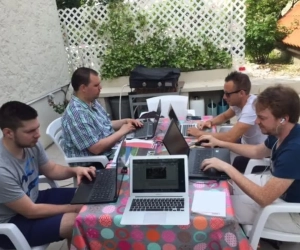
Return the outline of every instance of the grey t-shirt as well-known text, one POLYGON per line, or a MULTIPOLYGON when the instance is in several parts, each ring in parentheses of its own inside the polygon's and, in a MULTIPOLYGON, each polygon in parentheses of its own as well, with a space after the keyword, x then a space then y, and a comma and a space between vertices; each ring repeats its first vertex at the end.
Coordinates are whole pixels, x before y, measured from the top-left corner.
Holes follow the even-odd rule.
POLYGON ((39 142, 37 143, 35 147, 29 148, 24 148, 25 154, 24 159, 20 160, 15 158, 3 145, 2 138, 0 141, 0 223, 4 223, 9 221, 12 217, 17 214, 6 206, 5 207, 5 203, 12 202, 17 200, 21 198, 25 195, 28 195, 33 202, 35 202, 38 196, 39 171, 39 167, 40 167, 48 162, 48 159, 43 148, 39 142))

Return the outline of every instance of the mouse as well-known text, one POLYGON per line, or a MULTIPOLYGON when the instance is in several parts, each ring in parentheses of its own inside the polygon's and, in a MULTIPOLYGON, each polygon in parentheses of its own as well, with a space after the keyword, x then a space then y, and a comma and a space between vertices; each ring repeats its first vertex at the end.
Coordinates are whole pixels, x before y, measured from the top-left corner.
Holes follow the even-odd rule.
POLYGON ((209 175, 212 176, 213 176, 217 175, 218 171, 218 170, 214 168, 210 168, 204 171, 204 172, 209 175))
POLYGON ((197 141, 195 144, 195 146, 202 146, 202 143, 207 143, 210 141, 208 140, 200 140, 202 141, 197 141))

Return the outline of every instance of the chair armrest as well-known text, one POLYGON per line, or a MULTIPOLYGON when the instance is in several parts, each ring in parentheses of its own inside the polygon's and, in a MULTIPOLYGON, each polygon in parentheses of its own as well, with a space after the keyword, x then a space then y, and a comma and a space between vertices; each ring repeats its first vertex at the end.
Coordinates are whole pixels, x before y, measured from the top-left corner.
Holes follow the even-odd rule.
POLYGON ((249 174, 251 174, 254 167, 257 166, 269 166, 270 162, 270 159, 269 158, 266 158, 262 159, 250 159, 247 165, 246 169, 244 173, 244 175, 249 174))
POLYGON ((16 249, 17 250, 30 250, 31 248, 28 243, 24 236, 20 231, 16 225, 11 223, 0 223, 0 234, 6 235, 11 241, 14 245, 16 249))
POLYGON ((52 188, 58 188, 59 186, 56 181, 48 179, 46 176, 42 175, 40 175, 39 178, 39 183, 43 183, 50 184, 48 185, 52 188))
POLYGON ((264 229, 265 224, 269 216, 274 213, 300 213, 300 203, 288 203, 281 200, 280 201, 276 201, 262 209, 258 214, 256 217, 250 233, 249 236, 249 240, 250 242, 255 241, 254 244, 258 244, 258 241, 264 229))
POLYGON ((93 156, 79 157, 75 157, 69 158, 65 157, 65 161, 69 164, 69 163, 73 163, 90 162, 100 162, 105 167, 108 163, 109 162, 107 157, 103 155, 98 155, 100 156, 93 156))

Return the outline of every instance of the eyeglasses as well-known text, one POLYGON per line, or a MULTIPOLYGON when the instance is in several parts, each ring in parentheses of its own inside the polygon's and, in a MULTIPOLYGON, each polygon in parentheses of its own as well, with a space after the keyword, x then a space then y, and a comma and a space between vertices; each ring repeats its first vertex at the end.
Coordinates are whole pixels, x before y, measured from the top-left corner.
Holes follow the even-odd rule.
POLYGON ((238 90, 231 92, 225 92, 224 90, 224 95, 227 97, 229 97, 233 94, 238 93, 243 90, 241 89, 239 90, 238 90))

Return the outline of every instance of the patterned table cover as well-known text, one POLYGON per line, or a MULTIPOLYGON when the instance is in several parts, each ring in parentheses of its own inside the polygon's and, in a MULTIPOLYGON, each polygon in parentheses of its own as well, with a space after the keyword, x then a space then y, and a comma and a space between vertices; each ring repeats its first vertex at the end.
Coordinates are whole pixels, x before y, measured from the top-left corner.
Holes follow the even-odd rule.
POLYGON ((125 226, 120 224, 121 218, 129 196, 129 176, 126 174, 117 203, 97 205, 85 205, 77 217, 75 222, 71 249, 85 250, 86 249, 97 250, 101 249, 136 250, 203 250, 207 249, 212 250, 229 250, 233 249, 248 250, 251 248, 247 239, 234 217, 234 211, 231 203, 228 186, 228 182, 212 183, 194 182, 190 181, 189 189, 190 201, 190 208, 192 204, 193 196, 195 190, 203 190, 226 191, 226 218, 218 217, 214 217, 191 213, 190 224, 186 226, 159 226, 155 225, 141 226, 125 226))
MULTIPOLYGON (((129 196, 129 176, 127 173, 124 177, 118 201, 116 203, 96 205, 85 205, 77 216, 73 230, 73 235, 71 249, 85 250, 89 249, 94 250, 108 250, 112 249, 123 250, 203 250, 231 250, 235 249, 246 250, 252 249, 247 238, 234 217, 234 212, 230 198, 228 182, 223 181, 219 183, 211 181, 203 181, 191 180, 189 184, 190 209, 192 206, 194 191, 199 190, 226 191, 226 218, 209 216, 191 213, 190 220, 190 224, 186 226, 160 226, 156 225, 140 226, 126 226, 119 224, 129 196)), ((168 125, 165 118, 160 125, 154 141, 161 142, 163 130, 165 132, 168 125)), ((160 152, 164 150, 159 143, 156 151, 160 152)))

